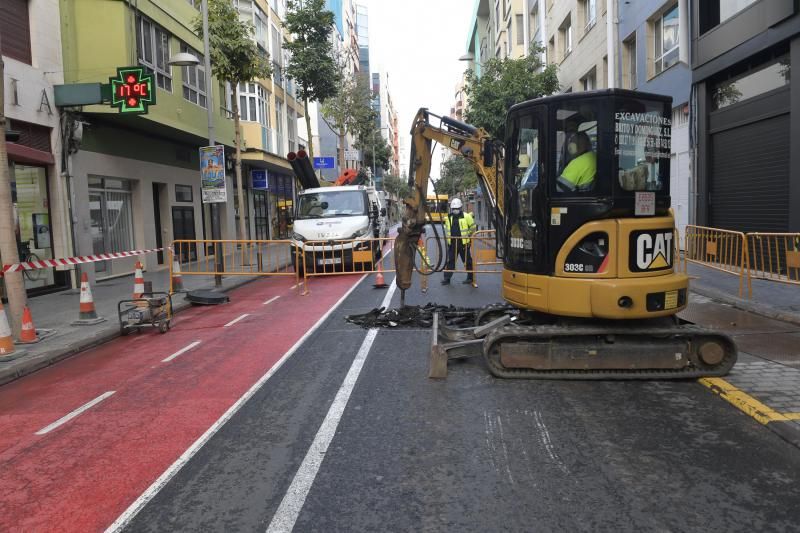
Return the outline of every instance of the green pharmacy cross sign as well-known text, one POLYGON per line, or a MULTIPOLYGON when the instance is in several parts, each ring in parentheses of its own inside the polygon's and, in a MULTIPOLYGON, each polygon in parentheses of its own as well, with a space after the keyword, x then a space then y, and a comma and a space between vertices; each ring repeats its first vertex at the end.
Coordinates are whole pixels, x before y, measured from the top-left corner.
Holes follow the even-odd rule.
POLYGON ((151 73, 146 73, 142 67, 118 67, 117 76, 109 79, 111 91, 111 106, 119 109, 120 113, 130 113, 147 114, 149 105, 156 105, 155 76, 151 73))

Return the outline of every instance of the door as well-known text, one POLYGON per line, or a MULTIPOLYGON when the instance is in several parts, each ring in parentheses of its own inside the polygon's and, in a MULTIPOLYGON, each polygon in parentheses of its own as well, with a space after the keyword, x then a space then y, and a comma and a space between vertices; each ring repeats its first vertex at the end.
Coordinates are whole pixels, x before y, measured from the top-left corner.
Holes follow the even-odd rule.
POLYGON ((266 191, 258 190, 253 190, 254 214, 255 239, 260 240, 268 240, 268 227, 269 225, 267 203, 267 195, 266 191))
MULTIPOLYGON (((172 221, 174 237, 175 240, 196 240, 194 214, 194 208, 190 206, 172 206, 172 221)), ((188 262, 197 259, 195 243, 188 246, 184 245, 179 247, 180 259, 182 263, 188 262)))
MULTIPOLYGON (((105 242, 105 227, 103 213, 104 195, 100 193, 89 192, 89 199, 91 230, 93 252, 95 255, 105 253, 106 249, 105 242)), ((98 273, 105 273, 108 268, 108 261, 99 261, 95 263, 95 271, 98 273)))
MULTIPOLYGON (((156 247, 160 249, 163 247, 162 229, 160 199, 160 191, 162 186, 157 183, 152 183, 153 205, 154 221, 155 227, 156 243, 156 247)), ((157 251, 157 261, 159 265, 164 264, 163 251, 157 251)))

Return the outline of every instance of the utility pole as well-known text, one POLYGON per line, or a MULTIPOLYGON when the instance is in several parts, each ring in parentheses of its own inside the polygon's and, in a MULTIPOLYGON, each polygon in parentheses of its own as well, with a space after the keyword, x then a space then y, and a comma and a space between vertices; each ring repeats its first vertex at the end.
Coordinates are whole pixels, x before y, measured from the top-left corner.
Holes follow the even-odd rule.
MULTIPOLYGON (((15 264, 19 262, 19 258, 15 226, 10 177, 5 136, 6 132, 6 119, 4 111, 4 62, 0 53, 0 256, 2 264, 15 264)), ((19 338, 21 327, 21 320, 23 309, 27 302, 22 272, 7 272, 4 277, 4 283, 9 304, 7 314, 14 336, 19 338)))

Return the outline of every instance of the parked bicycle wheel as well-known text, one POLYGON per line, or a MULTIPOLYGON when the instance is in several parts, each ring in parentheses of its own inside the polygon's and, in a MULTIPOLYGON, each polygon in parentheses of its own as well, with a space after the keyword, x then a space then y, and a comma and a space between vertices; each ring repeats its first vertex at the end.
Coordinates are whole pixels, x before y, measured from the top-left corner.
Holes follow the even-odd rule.
MULTIPOLYGON (((43 269, 36 269, 32 270, 23 270, 24 276, 29 280, 34 282, 40 280, 44 274, 43 269)), ((35 254, 31 253, 25 257, 23 261, 26 262, 38 261, 41 259, 35 254)))

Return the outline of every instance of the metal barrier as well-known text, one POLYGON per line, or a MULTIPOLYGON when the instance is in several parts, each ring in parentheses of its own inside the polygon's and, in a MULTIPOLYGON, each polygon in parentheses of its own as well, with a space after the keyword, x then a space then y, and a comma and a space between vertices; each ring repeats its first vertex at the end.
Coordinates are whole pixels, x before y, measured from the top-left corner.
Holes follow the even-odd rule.
POLYGON ((750 233, 746 234, 749 256, 751 277, 785 283, 800 285, 800 233, 750 233))
POLYGON ((684 272, 688 272, 688 263, 693 263, 731 274, 739 277, 739 297, 743 296, 746 279, 748 297, 752 297, 752 286, 751 282, 747 239, 745 233, 714 228, 691 225, 687 225, 684 242, 684 259, 683 266, 684 272))
MULTIPOLYGON (((464 264, 464 268, 447 269, 445 263, 445 268, 440 271, 443 273, 464 273, 470 275, 473 281, 472 286, 477 287, 478 274, 493 274, 502 273, 502 269, 489 269, 481 267, 490 267, 503 264, 496 258, 494 230, 482 230, 474 234, 470 237, 455 237, 459 239, 468 240, 470 252, 472 260, 472 269, 468 270, 464 264)), ((426 253, 432 250, 436 250, 438 255, 439 248, 436 237, 427 237, 425 245, 426 253), (432 240, 433 245, 429 244, 432 240)), ((448 254, 446 240, 443 236, 441 244, 441 250, 445 255, 448 254)), ((429 259, 430 265, 435 265, 439 263, 439 257, 435 255, 429 259)))
POLYGON ((327 241, 303 241, 303 249, 297 251, 298 257, 298 264, 303 265, 298 274, 303 278, 304 295, 309 294, 308 283, 308 278, 322 276, 395 272, 394 265, 390 262, 388 268, 384 268, 388 255, 393 251, 394 237, 384 237, 380 238, 358 239, 327 241))
POLYGON ((294 277, 299 281, 299 277, 293 266, 298 257, 292 257, 294 253, 291 240, 175 240, 170 248, 169 268, 170 272, 170 293, 173 293, 174 264, 178 261, 181 276, 279 276, 294 277), (206 252, 201 259, 197 258, 199 248, 206 252), (218 254, 221 254, 221 261, 217 262, 218 254))

